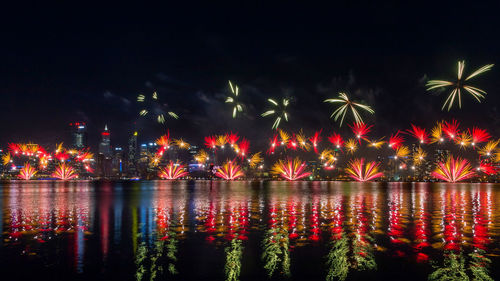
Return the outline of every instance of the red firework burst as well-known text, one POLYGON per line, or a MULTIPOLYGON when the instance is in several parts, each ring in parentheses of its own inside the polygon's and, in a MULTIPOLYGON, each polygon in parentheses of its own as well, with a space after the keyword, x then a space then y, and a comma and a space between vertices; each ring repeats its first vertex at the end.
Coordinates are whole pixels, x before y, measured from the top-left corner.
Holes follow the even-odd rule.
POLYGON ((214 149, 216 148, 217 140, 216 142, 216 137, 214 136, 208 136, 204 138, 205 142, 205 146, 208 148, 214 149))
POLYGON ((474 127, 473 127, 472 131, 470 134, 472 137, 472 143, 470 143, 474 146, 479 143, 486 142, 491 138, 491 136, 486 130, 474 127))
POLYGON ((279 136, 275 135, 274 136, 270 141, 270 147, 268 151, 267 150, 268 154, 273 154, 278 144, 278 137, 279 136))
POLYGON ((228 142, 232 148, 235 144, 236 144, 240 137, 236 134, 232 132, 231 133, 227 135, 228 142))
POLYGON ((361 139, 365 139, 366 134, 368 134, 373 126, 374 125, 369 125, 369 126, 362 122, 360 123, 356 123, 356 122, 352 124, 354 125, 349 125, 359 142, 361 139))
POLYGON ((412 129, 407 130, 409 134, 413 136, 422 144, 427 143, 428 141, 428 135, 425 129, 423 128, 421 128, 412 124, 411 123, 412 129))
POLYGON ((321 140, 321 139, 320 135, 322 130, 315 132, 315 134, 310 138, 309 139, 312 144, 313 148, 316 154, 317 152, 318 154, 318 148, 317 150, 318 145, 321 140))
POLYGON ((336 148, 340 149, 342 146, 344 142, 340 134, 338 134, 334 132, 331 136, 328 137, 329 142, 331 142, 336 148))
POLYGON ((484 173, 488 175, 492 175, 496 174, 499 170, 499 168, 498 168, 491 163, 487 163, 481 160, 480 165, 477 169, 479 171, 484 173))
POLYGON ((403 144, 404 140, 403 136, 401 135, 401 131, 398 130, 396 133, 396 134, 391 135, 390 140, 389 138, 388 146, 395 150, 396 150, 403 144))
POLYGON ((459 128, 458 130, 459 125, 458 121, 454 120, 453 119, 451 123, 444 121, 442 124, 442 130, 446 135, 449 139, 453 140, 459 133, 459 128))
POLYGON ((241 157, 244 157, 248 155, 250 143, 249 142, 247 139, 243 138, 238 145, 239 151, 239 153, 241 157))

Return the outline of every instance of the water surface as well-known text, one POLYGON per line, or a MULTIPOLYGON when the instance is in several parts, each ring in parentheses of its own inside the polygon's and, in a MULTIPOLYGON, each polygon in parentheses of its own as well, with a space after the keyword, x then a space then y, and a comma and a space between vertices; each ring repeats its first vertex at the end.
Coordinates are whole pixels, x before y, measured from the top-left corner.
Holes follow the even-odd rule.
POLYGON ((3 238, 0 242, 0 266, 3 280, 339 280, 420 280, 454 274, 460 269, 471 279, 480 274, 496 279, 500 277, 499 216, 500 184, 296 182, 151 181, 133 182, 4 182, 0 187, 0 228, 3 238))

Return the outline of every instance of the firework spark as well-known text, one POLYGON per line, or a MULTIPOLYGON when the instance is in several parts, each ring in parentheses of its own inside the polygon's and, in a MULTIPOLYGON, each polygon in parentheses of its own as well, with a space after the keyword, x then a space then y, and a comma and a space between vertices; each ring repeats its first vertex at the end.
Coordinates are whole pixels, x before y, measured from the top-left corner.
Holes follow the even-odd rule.
POLYGON ((287 109, 290 103, 290 98, 284 98, 279 102, 273 99, 268 99, 268 101, 271 105, 273 108, 261 114, 262 117, 271 116, 273 115, 277 117, 276 118, 273 124, 272 129, 278 129, 280 124, 282 120, 288 121, 289 113, 288 115, 287 109))
POLYGON ((78 175, 74 169, 74 168, 70 166, 65 163, 60 163, 56 168, 56 169, 52 175, 54 177, 61 180, 69 180, 74 179, 78 177, 78 175))
POLYGON ((404 140, 403 136, 399 134, 402 132, 398 130, 396 133, 396 134, 391 135, 390 140, 389 138, 388 146, 393 149, 395 150, 397 149, 403 144, 404 140))
POLYGON ((428 141, 428 135, 425 129, 423 128, 421 128, 412 124, 411 125, 412 129, 408 130, 408 133, 416 138, 422 144, 427 143, 428 141))
POLYGON ((452 89, 445 102, 443 105, 442 110, 444 110, 448 104, 448 111, 451 109, 456 99, 458 99, 458 105, 460 109, 462 104, 462 99, 461 95, 463 91, 467 92, 479 102, 485 98, 486 93, 485 91, 469 85, 468 80, 490 70, 495 65, 491 64, 485 65, 478 69, 468 76, 464 78, 463 74, 465 65, 465 61, 458 61, 457 81, 432 80, 428 81, 426 85, 428 87, 427 90, 440 89, 451 87, 452 89))
POLYGON ((227 134, 224 134, 216 136, 216 146, 218 146, 222 148, 224 148, 224 147, 228 142, 228 136, 227 134))
POLYGON ((498 150, 495 154, 494 162, 499 163, 500 163, 500 150, 498 150))
POLYGON ((342 126, 346 114, 349 110, 351 111, 355 121, 355 123, 359 124, 363 123, 362 118, 357 109, 358 108, 362 109, 366 111, 371 114, 374 114, 374 110, 369 106, 354 102, 350 100, 346 93, 339 93, 338 98, 332 99, 327 99, 323 102, 334 103, 339 103, 342 105, 334 111, 330 117, 337 121, 340 117, 340 126, 342 126))
POLYGON ((297 135, 293 134, 289 142, 288 143, 287 148, 294 150, 296 150, 298 145, 296 138, 296 136, 297 135))
POLYGON ((208 136, 206 137, 205 138, 205 146, 208 148, 212 149, 216 149, 217 141, 217 140, 216 136, 208 136))
POLYGON ((233 146, 234 148, 235 143, 236 144, 240 137, 236 134, 231 132, 227 136, 228 142, 232 148, 233 146))
POLYGON ((159 164, 161 160, 162 154, 163 156, 163 151, 159 151, 161 152, 157 153, 151 157, 149 164, 150 167, 157 167, 159 164))
POLYGON ((491 136, 486 130, 474 127, 473 127, 471 135, 472 137, 472 141, 471 145, 474 146, 479 143, 486 142, 491 138, 491 136))
POLYGON ((156 142, 157 145, 162 147, 166 149, 168 149, 170 145, 171 141, 170 140, 170 134, 168 130, 167 133, 165 135, 159 136, 161 137, 157 139, 156 142))
POLYGON ((159 97, 156 91, 151 95, 151 99, 147 99, 145 95, 141 94, 137 96, 137 101, 146 105, 139 113, 141 116, 145 116, 151 111, 156 117, 157 122, 162 124, 165 123, 165 114, 177 120, 179 117, 177 114, 171 111, 166 111, 166 105, 159 102, 159 97))
POLYGON ((239 88, 237 85, 233 85, 231 81, 228 81, 231 92, 232 95, 231 95, 227 97, 225 102, 227 103, 231 103, 233 106, 233 108, 232 117, 235 118, 237 117, 237 113, 243 111, 243 107, 241 103, 239 101, 239 88))
POLYGON ((50 156, 46 154, 44 154, 39 157, 39 167, 41 170, 45 170, 47 167, 49 162, 50 156))
POLYGON ((290 139, 290 135, 283 130, 279 129, 280 143, 281 145, 288 146, 288 143, 290 139))
POLYGON ((329 142, 330 142, 338 149, 340 149, 342 146, 344 142, 343 141, 341 135, 334 132, 331 136, 328 137, 329 142))
POLYGON ((375 140, 367 140, 368 144, 368 146, 372 147, 376 149, 378 149, 382 147, 382 145, 386 142, 382 140, 384 139, 382 137, 381 139, 375 140))
POLYGON ((208 153, 205 150, 201 149, 194 157, 195 161, 196 161, 201 164, 205 164, 209 159, 208 153))
POLYGON ((21 179, 26 180, 30 180, 37 172, 35 168, 31 166, 27 161, 24 166, 20 171, 19 175, 17 176, 21 179))
POLYGON ((273 165, 271 172, 274 174, 279 175, 287 180, 294 181, 311 175, 311 173, 304 171, 306 167, 306 163, 301 161, 298 157, 294 159, 280 160, 273 165))
POLYGON ((181 138, 177 139, 174 139, 173 142, 178 148, 183 149, 188 149, 190 148, 190 144, 185 141, 181 138))
POLYGON ((374 125, 371 125, 367 126, 366 124, 361 122, 362 123, 353 123, 353 126, 349 125, 351 128, 354 134, 358 140, 364 139, 367 133, 368 134, 373 126, 374 125))
POLYGON ((55 158, 61 162, 64 162, 70 158, 68 157, 70 157, 68 153, 63 150, 54 154, 55 158))
POLYGON ((395 152, 395 158, 405 158, 409 156, 410 152, 409 148, 406 146, 402 145, 396 149, 395 152))
POLYGON ((356 140, 354 139, 350 139, 346 141, 345 145, 344 145, 347 150, 347 152, 352 154, 353 153, 358 149, 358 144, 356 140))
MULTIPOLYGON (((311 147, 311 144, 309 144, 308 140, 304 133, 303 134, 302 128, 297 135, 295 137, 298 145, 301 149, 305 151, 309 151, 311 147)), ((314 148, 314 143, 313 146, 314 148)))
POLYGON ((472 143, 472 136, 468 133, 469 132, 463 131, 455 138, 455 143, 461 147, 459 148, 465 148, 470 144, 472 143))
POLYGON ((350 177, 357 181, 363 182, 366 181, 370 181, 383 176, 383 172, 378 172, 379 163, 373 161, 365 163, 365 158, 355 159, 350 161, 348 165, 349 167, 345 169, 349 176, 350 177))
POLYGON ((443 131, 441 122, 438 122, 431 130, 430 143, 440 143, 444 141, 443 135, 443 131))
POLYGON ((457 157, 456 159, 452 156, 447 158, 446 162, 441 162, 437 163, 437 168, 430 174, 437 179, 449 182, 457 182, 465 180, 475 176, 475 173, 470 169, 472 169, 468 161, 457 157))
POLYGON ((478 151, 478 153, 484 157, 490 157, 494 152, 497 148, 500 142, 500 139, 499 139, 495 141, 492 140, 487 143, 481 148, 478 151))
POLYGON ((2 155, 2 163, 3 165, 7 165, 11 162, 12 158, 11 154, 10 153, 10 152, 5 153, 7 154, 2 155))
POLYGON ((239 142, 238 146, 239 148, 239 154, 241 157, 245 157, 247 154, 248 156, 250 144, 248 140, 244 138, 239 142))
POLYGON ((258 153, 255 153, 248 158, 249 167, 253 169, 257 167, 260 163, 262 163, 264 159, 263 158, 261 155, 261 152, 256 152, 258 153))
POLYGON ((427 153, 420 147, 418 147, 416 151, 413 153, 412 157, 413 161, 413 165, 417 166, 421 164, 423 164, 422 163, 427 155, 427 153))
POLYGON ((484 173, 488 175, 493 175, 497 173, 498 173, 499 169, 494 165, 492 163, 488 163, 483 160, 482 162, 481 160, 479 167, 478 166, 477 170, 484 173))
POLYGON ((454 120, 451 121, 453 122, 448 123, 450 122, 444 121, 442 124, 442 129, 443 131, 450 140, 453 140, 459 133, 459 128, 458 130, 459 125, 458 121, 454 120))
POLYGON ((234 180, 240 177, 244 176, 240 166, 236 164, 235 160, 231 160, 233 161, 227 161, 221 166, 223 167, 218 168, 215 174, 218 177, 227 180, 234 180))
POLYGON ((320 153, 319 157, 320 161, 324 164, 325 167, 332 168, 337 159, 333 150, 329 149, 325 149, 320 153))
POLYGON ((267 153, 269 154, 273 154, 277 145, 278 140, 278 136, 276 135, 274 135, 272 139, 270 141, 270 147, 267 153))
POLYGON ((20 153, 20 149, 18 144, 14 143, 9 143, 8 145, 8 149, 11 154, 15 155, 19 153, 20 153))
POLYGON ((321 129, 320 131, 316 131, 314 135, 310 138, 309 139, 312 145, 315 152, 316 153, 318 153, 318 145, 321 140, 320 134, 321 136, 321 129))
POLYGON ((82 162, 86 162, 92 160, 94 156, 93 153, 90 152, 89 149, 84 149, 77 151, 77 156, 75 157, 76 161, 82 162))
POLYGON ((170 180, 175 180, 188 175, 189 174, 186 169, 185 166, 177 162, 175 163, 171 160, 166 167, 161 167, 158 174, 160 178, 170 180))

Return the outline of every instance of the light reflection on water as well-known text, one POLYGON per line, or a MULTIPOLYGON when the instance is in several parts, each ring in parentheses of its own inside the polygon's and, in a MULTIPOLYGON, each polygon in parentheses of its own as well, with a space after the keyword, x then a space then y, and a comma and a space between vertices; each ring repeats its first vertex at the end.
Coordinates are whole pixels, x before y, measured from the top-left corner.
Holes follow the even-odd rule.
POLYGON ((335 280, 347 277, 354 280, 379 278, 396 280, 402 276, 416 280, 433 276, 437 279, 455 265, 462 263, 466 275, 484 274, 497 275, 494 265, 498 264, 499 203, 499 185, 489 184, 370 183, 320 182, 215 182, 207 181, 185 182, 152 181, 129 183, 55 182, 5 183, 0 201, 3 235, 0 257, 6 271, 12 273, 28 268, 33 270, 20 273, 18 280, 37 278, 50 280, 59 279, 94 279, 98 276, 104 280, 143 280, 171 278, 182 280, 203 278, 217 280, 224 279, 286 278, 299 280, 310 275, 317 279, 335 280))

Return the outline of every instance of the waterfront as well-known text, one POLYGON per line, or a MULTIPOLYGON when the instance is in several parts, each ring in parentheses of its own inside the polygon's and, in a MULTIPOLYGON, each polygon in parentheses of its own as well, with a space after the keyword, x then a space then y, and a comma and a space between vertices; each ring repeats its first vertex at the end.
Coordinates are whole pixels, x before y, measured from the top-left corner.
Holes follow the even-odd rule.
POLYGON ((223 280, 229 277, 237 277, 241 268, 239 280, 326 280, 328 275, 338 277, 347 276, 347 280, 424 280, 447 260, 462 262, 468 276, 489 269, 489 274, 494 280, 500 276, 499 264, 500 184, 394 183, 315 182, 177 181, 91 182, 15 181, 3 184, 0 201, 3 238, 0 245, 0 267, 5 280, 134 280, 140 277, 148 281, 153 273, 159 280, 223 280))

